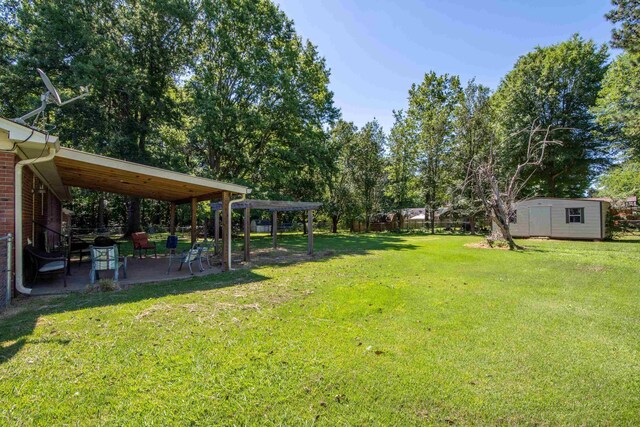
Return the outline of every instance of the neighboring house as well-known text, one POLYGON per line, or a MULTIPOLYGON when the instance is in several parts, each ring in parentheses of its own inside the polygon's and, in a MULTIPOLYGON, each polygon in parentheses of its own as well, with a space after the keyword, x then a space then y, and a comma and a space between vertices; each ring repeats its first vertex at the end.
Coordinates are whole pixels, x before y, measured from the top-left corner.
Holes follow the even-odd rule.
POLYGON ((515 213, 510 226, 510 231, 514 237, 548 237, 562 239, 604 240, 610 236, 607 218, 609 213, 610 203, 605 201, 582 198, 571 199, 567 198, 546 198, 540 197, 517 202, 515 206, 515 213))
MULTIPOLYGON (((15 276, 14 289, 28 295, 32 290, 26 287, 23 275, 23 248, 30 242, 44 250, 58 246, 60 240, 65 238, 62 225, 69 229, 70 212, 62 208, 62 202, 72 200, 68 187, 77 187, 125 195, 171 202, 171 230, 175 231, 175 204, 191 204, 194 213, 198 202, 223 199, 224 203, 223 216, 228 212, 230 196, 250 193, 247 187, 212 180, 61 147, 58 138, 7 119, 0 117, 0 237, 12 232, 15 240, 14 265, 15 276)), ((192 217, 192 242, 196 239, 196 218, 195 213, 192 217)), ((228 255, 230 248, 226 243, 223 252, 228 255)), ((223 260, 223 269, 227 269, 226 256, 223 260)), ((230 235, 230 226, 224 235, 230 235)))

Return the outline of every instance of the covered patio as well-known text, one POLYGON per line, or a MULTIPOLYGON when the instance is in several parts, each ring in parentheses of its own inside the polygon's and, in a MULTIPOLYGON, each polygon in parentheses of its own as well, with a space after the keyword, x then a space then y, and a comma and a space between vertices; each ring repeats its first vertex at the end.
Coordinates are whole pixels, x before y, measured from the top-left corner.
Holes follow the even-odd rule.
MULTIPOLYGON (((197 205, 201 202, 219 202, 223 211, 227 212, 233 196, 245 195, 251 191, 246 187, 112 158, 58 146, 50 147, 50 155, 29 165, 34 174, 48 187, 54 197, 62 202, 72 199, 68 187, 75 187, 142 198, 170 202, 170 234, 176 234, 176 205, 189 204, 191 208, 191 223, 190 240, 192 245, 197 239, 197 205)), ((71 264, 70 274, 67 278, 68 285, 65 289, 60 278, 37 278, 40 283, 31 288, 24 277, 22 251, 16 251, 16 288, 23 293, 31 294, 84 289, 89 282, 89 271, 91 263, 88 259, 79 266, 75 259, 71 264)), ((174 261, 171 273, 167 275, 168 259, 163 256, 141 259, 129 256, 126 279, 121 276, 119 282, 123 285, 183 278, 191 276, 187 266, 177 272, 179 262, 174 261)), ((204 275, 228 270, 229 266, 226 254, 230 253, 230 224, 223 219, 221 245, 222 262, 211 268, 206 264, 203 272, 198 272, 199 268, 194 268, 194 275, 204 275)), ((16 240, 21 241, 34 238, 34 229, 23 226, 16 228, 16 240)), ((21 197, 16 197, 16 217, 27 221, 22 212, 21 197)), ((156 241, 158 253, 164 253, 164 242, 156 241)), ((101 277, 113 277, 110 271, 101 273, 101 277)))

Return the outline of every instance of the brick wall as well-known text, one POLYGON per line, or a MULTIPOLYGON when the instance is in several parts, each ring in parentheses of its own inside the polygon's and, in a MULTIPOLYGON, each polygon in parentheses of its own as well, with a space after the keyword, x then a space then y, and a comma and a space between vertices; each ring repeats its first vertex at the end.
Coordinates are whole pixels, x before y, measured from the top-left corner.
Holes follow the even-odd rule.
POLYGON ((8 233, 14 233, 14 193, 15 189, 14 182, 15 176, 14 171, 14 167, 16 160, 16 156, 12 153, 0 152, 0 235, 4 235, 8 233))

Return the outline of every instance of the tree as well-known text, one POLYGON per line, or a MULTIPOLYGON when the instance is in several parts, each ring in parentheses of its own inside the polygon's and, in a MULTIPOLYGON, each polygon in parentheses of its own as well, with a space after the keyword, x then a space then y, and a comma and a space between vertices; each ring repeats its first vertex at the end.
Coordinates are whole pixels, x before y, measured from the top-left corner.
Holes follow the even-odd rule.
MULTIPOLYGON (((190 2, 174 1, 106 1, 63 0, 54 2, 43 1, 23 2, 14 9, 10 44, 16 46, 16 54, 9 71, 2 78, 14 83, 14 92, 20 97, 14 105, 19 105, 41 91, 41 83, 36 80, 34 67, 41 67, 62 87, 76 88, 81 85, 92 86, 92 95, 79 104, 49 113, 50 124, 57 127, 61 140, 79 148, 147 164, 162 165, 152 156, 159 151, 155 148, 161 144, 160 127, 180 121, 181 113, 175 101, 179 98, 178 78, 185 72, 193 51, 191 35, 197 13, 196 5, 190 2), (24 76, 35 76, 31 80, 24 76)), ((128 201, 129 211, 127 234, 140 229, 140 199, 133 198, 128 201)))
POLYGON ((455 134, 452 151, 455 155, 452 159, 452 166, 454 186, 457 196, 452 204, 454 211, 460 215, 468 218, 471 232, 475 234, 475 226, 476 216, 484 211, 484 207, 473 191, 474 185, 464 185, 469 177, 469 166, 477 157, 485 157, 489 148, 489 144, 493 137, 493 113, 490 103, 491 93, 489 89, 471 80, 464 89, 462 101, 455 115, 455 134))
POLYGON ((331 218, 332 224, 332 232, 337 233, 339 221, 344 217, 354 217, 356 200, 351 179, 351 172, 349 169, 350 161, 349 156, 353 149, 358 129, 353 123, 339 120, 331 130, 331 142, 332 150, 335 154, 333 167, 326 169, 327 194, 325 200, 324 208, 331 218))
POLYGON ((598 189, 597 193, 599 197, 609 197, 613 199, 625 199, 630 196, 637 196, 640 192, 640 162, 636 161, 626 161, 621 164, 614 167, 600 177, 598 181, 598 189))
POLYGON ((479 156, 472 160, 469 166, 469 181, 473 185, 476 195, 482 202, 493 223, 497 228, 497 233, 493 233, 487 239, 490 245, 495 239, 506 240, 510 250, 520 249, 520 246, 515 243, 510 232, 510 223, 515 212, 514 204, 534 172, 527 174, 532 168, 541 167, 549 147, 556 145, 561 145, 560 141, 550 139, 555 130, 550 127, 543 128, 534 122, 530 128, 521 130, 510 136, 517 138, 524 134, 527 139, 526 153, 522 161, 506 173, 500 159, 493 149, 493 144, 489 142, 489 149, 486 156, 479 156))
POLYGON ((364 216, 366 230, 369 231, 371 216, 379 206, 382 193, 384 174, 384 162, 383 153, 385 142, 385 134, 376 119, 363 126, 357 134, 348 154, 348 168, 353 184, 355 196, 360 210, 364 216))
POLYGON ((462 94, 459 78, 447 74, 440 76, 433 72, 425 74, 423 82, 419 85, 413 84, 409 92, 409 106, 407 112, 407 120, 413 134, 418 142, 418 165, 421 176, 424 201, 431 218, 431 230, 435 233, 435 211, 445 202, 450 184, 444 164, 450 151, 453 138, 455 112, 460 103, 462 94))
POLYGON ((391 208, 395 210, 399 228, 403 228, 403 209, 412 206, 418 198, 417 155, 417 140, 409 125, 404 111, 394 111, 395 122, 388 138, 388 145, 387 174, 388 180, 386 188, 387 197, 390 203, 391 208))
POLYGON ((615 24, 621 23, 621 26, 612 30, 612 46, 624 49, 632 53, 640 53, 640 0, 612 0, 612 4, 616 7, 604 16, 615 24))
POLYGON ((511 170, 526 159, 528 144, 528 137, 522 133, 517 139, 507 138, 513 130, 527 128, 535 119, 544 128, 557 128, 555 138, 563 141, 563 146, 550 146, 542 163, 528 182, 527 188, 523 189, 526 195, 540 195, 556 197, 579 197, 584 195, 592 180, 607 163, 607 142, 600 137, 590 108, 594 106, 606 68, 605 63, 608 57, 606 45, 598 46, 592 41, 585 41, 576 34, 569 41, 546 47, 538 47, 533 51, 519 58, 514 68, 502 81, 492 100, 496 108, 496 118, 500 131, 500 140, 508 142, 508 146, 503 147, 495 154, 504 157, 504 162, 511 170))
POLYGON ((191 134, 193 152, 216 178, 261 184, 255 190, 263 194, 275 192, 286 193, 299 186, 299 171, 306 169, 309 176, 317 174, 319 168, 331 163, 333 154, 327 149, 328 139, 326 127, 337 119, 339 112, 333 105, 333 94, 328 88, 329 74, 324 61, 311 43, 302 41, 296 34, 292 22, 271 1, 263 0, 219 1, 205 0, 203 4, 202 21, 196 28, 199 47, 195 61, 194 73, 188 84, 193 106, 194 124, 191 134))
POLYGON ((625 53, 616 58, 610 65, 605 75, 596 105, 593 109, 597 121, 603 129, 604 133, 618 150, 629 150, 631 155, 640 156, 640 55, 625 53))

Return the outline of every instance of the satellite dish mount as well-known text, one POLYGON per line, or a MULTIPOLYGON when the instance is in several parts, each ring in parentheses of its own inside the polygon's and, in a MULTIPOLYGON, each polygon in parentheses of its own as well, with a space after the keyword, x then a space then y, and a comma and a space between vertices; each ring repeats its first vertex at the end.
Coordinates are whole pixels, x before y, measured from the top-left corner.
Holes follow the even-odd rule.
POLYGON ((34 123, 38 116, 44 112, 48 104, 54 103, 58 106, 62 106, 83 98, 89 94, 88 87, 81 87, 81 94, 62 103, 59 93, 45 73, 41 69, 37 68, 37 71, 43 81, 47 91, 41 95, 41 106, 38 108, 18 118, 13 119, 16 122, 27 126, 26 120, 36 116, 34 123))

